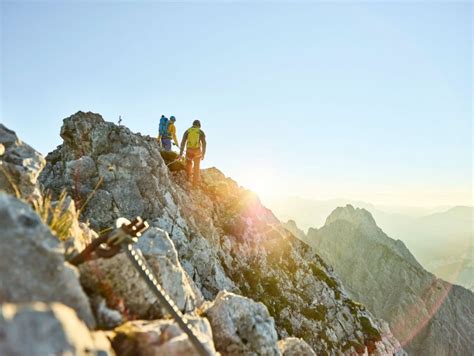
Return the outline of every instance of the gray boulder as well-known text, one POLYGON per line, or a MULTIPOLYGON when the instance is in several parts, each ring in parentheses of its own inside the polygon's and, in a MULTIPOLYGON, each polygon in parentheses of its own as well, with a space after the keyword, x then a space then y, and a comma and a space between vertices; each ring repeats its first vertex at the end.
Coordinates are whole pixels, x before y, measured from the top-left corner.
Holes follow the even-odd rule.
POLYGON ((262 303, 258 303, 248 298, 224 291, 219 293, 216 299, 208 308, 205 313, 211 324, 217 350, 226 355, 279 355, 280 353, 277 343, 278 338, 274 321, 268 312, 267 308, 262 303))
MULTIPOLYGON (((115 329, 115 336, 113 340, 113 345, 118 354, 125 356, 166 355, 199 355, 187 336, 173 320, 164 320, 146 321, 139 320, 135 321, 130 321, 115 329)), ((192 327, 196 335, 202 343, 208 352, 209 356, 218 355, 215 349, 213 341, 211 328, 207 319, 193 316, 187 316, 187 320, 192 327)))
POLYGON ((65 188, 83 210, 83 217, 91 222, 92 227, 99 230, 112 224, 114 220, 122 215, 128 218, 133 218, 138 215, 148 219, 151 216, 161 216, 167 204, 164 188, 169 185, 168 171, 160 154, 160 149, 155 138, 134 134, 129 130, 104 121, 99 114, 79 112, 65 120, 60 132, 64 142, 58 149, 47 156, 47 164, 40 177, 43 184, 57 195, 65 188))
POLYGON ((95 355, 99 356, 114 355, 110 343, 106 336, 100 332, 90 332, 84 323, 78 319, 76 313, 65 305, 57 303, 47 304, 38 302, 29 304, 18 305, 6 303, 0 306, 0 354, 5 356, 22 355, 38 356, 51 355, 95 355))
POLYGON ((294 337, 290 337, 285 339, 278 342, 278 346, 283 356, 316 356, 316 354, 308 344, 304 340, 294 337))
POLYGON ((87 298, 79 282, 77 270, 64 261, 62 246, 56 238, 29 205, 5 193, 0 193, 0 303, 23 303, 36 301, 49 302, 60 302, 74 309, 81 320, 91 327, 96 324, 87 298))
MULTIPOLYGON (((124 252, 108 259, 98 259, 87 262, 79 266, 81 273, 81 281, 86 289, 99 292, 106 301, 108 306, 120 311, 125 315, 131 315, 135 318, 152 319, 164 316, 160 305, 157 299, 133 267, 124 252)), ((150 228, 140 239, 137 245, 157 277, 158 281, 174 301, 180 310, 184 312, 190 312, 202 304, 203 299, 200 293, 179 262, 175 248, 167 233, 157 228, 150 228)))
POLYGON ((41 195, 39 187, 38 177, 46 162, 42 155, 20 140, 19 140, 14 131, 13 132, 0 123, 0 189, 9 193, 25 199, 39 199, 41 195))
POLYGON ((102 330, 110 330, 124 323, 126 320, 125 316, 118 310, 111 308, 107 305, 107 300, 98 294, 92 294, 90 299, 92 308, 97 322, 97 327, 102 330))

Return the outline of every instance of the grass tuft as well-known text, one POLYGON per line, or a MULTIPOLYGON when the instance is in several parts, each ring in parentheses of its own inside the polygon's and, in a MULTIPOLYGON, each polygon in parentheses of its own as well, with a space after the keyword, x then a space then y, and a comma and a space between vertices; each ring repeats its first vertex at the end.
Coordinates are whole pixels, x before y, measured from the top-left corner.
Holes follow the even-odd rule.
MULTIPOLYGON (((53 200, 53 194, 50 192, 43 192, 40 197, 27 197, 28 202, 40 218, 52 231, 61 241, 69 240, 74 234, 73 227, 75 221, 79 221, 79 217, 97 191, 103 183, 103 178, 101 175, 94 189, 88 196, 78 211, 74 209, 69 209, 68 193, 64 189, 57 200, 53 200)), ((15 180, 0 161, 0 171, 7 180, 11 187, 16 198, 22 200, 22 195, 18 185, 15 180)))
POLYGON ((33 200, 32 204, 33 208, 44 223, 49 226, 53 233, 57 236, 59 240, 64 241, 70 238, 73 234, 73 223, 79 219, 79 212, 75 212, 69 209, 69 205, 68 196, 65 190, 60 195, 58 201, 53 201, 51 193, 45 193, 42 199, 33 200))
POLYGON ((14 191, 15 195, 16 198, 19 199, 21 198, 21 194, 20 190, 14 180, 10 174, 3 165, 1 161, 0 163, 0 170, 7 180, 11 186, 13 191, 14 191))
POLYGON ((99 189, 103 182, 104 178, 103 176, 100 176, 98 181, 92 192, 89 194, 85 201, 80 207, 78 213, 78 218, 84 210, 85 209, 92 198, 99 189))

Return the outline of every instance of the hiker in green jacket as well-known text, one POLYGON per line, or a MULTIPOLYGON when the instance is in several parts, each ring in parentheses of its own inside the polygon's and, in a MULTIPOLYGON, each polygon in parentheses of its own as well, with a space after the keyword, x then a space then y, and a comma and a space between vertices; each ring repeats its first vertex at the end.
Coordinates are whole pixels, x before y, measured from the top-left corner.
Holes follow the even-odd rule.
POLYGON ((182 157, 185 148, 186 146, 186 171, 190 182, 192 176, 192 180, 193 186, 197 186, 199 184, 200 174, 200 161, 204 159, 206 151, 206 142, 205 133, 201 129, 201 124, 199 120, 195 120, 192 127, 187 130, 184 134, 181 144, 180 153, 180 157, 182 157))

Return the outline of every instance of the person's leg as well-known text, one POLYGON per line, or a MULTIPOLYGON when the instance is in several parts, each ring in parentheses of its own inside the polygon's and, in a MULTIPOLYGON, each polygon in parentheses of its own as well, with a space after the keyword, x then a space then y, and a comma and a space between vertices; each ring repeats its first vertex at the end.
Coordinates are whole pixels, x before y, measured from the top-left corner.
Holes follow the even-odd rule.
POLYGON ((171 151, 172 147, 171 146, 171 139, 167 138, 162 138, 162 144, 163 148, 167 151, 171 151))
POLYGON ((193 160, 194 161, 193 174, 193 185, 196 186, 199 184, 200 178, 200 166, 201 158, 201 154, 200 152, 196 154, 193 160))
POLYGON ((193 156, 192 151, 188 149, 186 152, 186 156, 185 163, 187 176, 189 181, 191 181, 192 170, 193 166, 193 156))

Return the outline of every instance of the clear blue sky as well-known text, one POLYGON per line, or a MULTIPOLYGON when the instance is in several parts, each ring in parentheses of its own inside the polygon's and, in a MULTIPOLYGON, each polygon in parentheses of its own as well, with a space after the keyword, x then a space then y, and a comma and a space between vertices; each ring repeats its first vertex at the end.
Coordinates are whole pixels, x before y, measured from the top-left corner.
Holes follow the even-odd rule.
POLYGON ((388 204, 420 205, 467 204, 472 203, 472 4, 468 2, 379 3, 374 2, 300 3, 160 3, 26 2, 1 2, 1 121, 16 131, 21 138, 44 154, 60 143, 59 131, 63 119, 79 110, 100 112, 106 120, 116 121, 121 114, 125 124, 134 131, 155 135, 161 113, 176 115, 179 136, 198 117, 208 137, 209 149, 204 165, 218 167, 244 185, 264 195, 277 194, 324 198, 344 197, 388 204))

